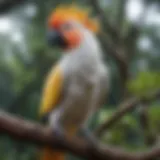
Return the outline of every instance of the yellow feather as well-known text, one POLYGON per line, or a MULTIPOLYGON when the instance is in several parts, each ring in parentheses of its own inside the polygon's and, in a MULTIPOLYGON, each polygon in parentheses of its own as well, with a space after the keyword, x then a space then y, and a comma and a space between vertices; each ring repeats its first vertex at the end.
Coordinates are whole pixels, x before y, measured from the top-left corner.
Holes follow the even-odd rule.
POLYGON ((49 18, 49 23, 55 23, 56 20, 60 21, 64 21, 69 19, 73 19, 81 23, 87 28, 92 31, 96 33, 100 30, 100 27, 99 22, 97 18, 92 18, 90 15, 91 10, 89 8, 85 9, 84 7, 82 8, 74 4, 70 4, 72 5, 61 5, 55 8, 56 9, 52 12, 50 17, 49 18))
POLYGON ((53 109, 54 109, 54 108, 58 103, 60 99, 62 87, 63 85, 63 77, 61 69, 59 66, 54 67, 51 71, 51 72, 48 76, 46 82, 44 86, 42 98, 40 110, 40 116, 43 116, 44 115, 53 109))

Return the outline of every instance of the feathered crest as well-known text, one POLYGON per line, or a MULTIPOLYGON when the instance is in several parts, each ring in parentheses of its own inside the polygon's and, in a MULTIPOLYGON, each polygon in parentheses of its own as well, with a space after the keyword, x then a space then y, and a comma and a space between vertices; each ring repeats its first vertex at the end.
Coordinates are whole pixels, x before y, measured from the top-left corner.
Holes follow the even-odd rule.
POLYGON ((55 9, 51 14, 50 18, 49 16, 49 22, 48 20, 49 26, 57 27, 57 28, 63 23, 66 21, 71 20, 75 20, 79 22, 85 26, 87 28, 92 31, 96 33, 99 31, 99 24, 98 19, 94 18, 93 19, 90 15, 90 10, 88 9, 83 9, 79 7, 74 4, 70 5, 61 5, 56 8, 55 9))

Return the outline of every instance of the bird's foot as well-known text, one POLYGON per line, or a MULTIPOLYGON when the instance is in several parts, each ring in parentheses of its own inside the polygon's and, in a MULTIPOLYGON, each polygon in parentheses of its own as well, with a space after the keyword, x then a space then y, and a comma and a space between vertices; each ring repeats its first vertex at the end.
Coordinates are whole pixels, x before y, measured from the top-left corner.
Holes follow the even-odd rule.
POLYGON ((58 141, 64 141, 66 138, 65 133, 62 127, 58 126, 56 127, 54 127, 53 130, 53 134, 57 137, 58 141))
POLYGON ((80 132, 80 133, 86 140, 89 144, 89 146, 90 144, 92 148, 96 148, 99 143, 95 136, 89 131, 90 130, 86 128, 82 128, 80 132))

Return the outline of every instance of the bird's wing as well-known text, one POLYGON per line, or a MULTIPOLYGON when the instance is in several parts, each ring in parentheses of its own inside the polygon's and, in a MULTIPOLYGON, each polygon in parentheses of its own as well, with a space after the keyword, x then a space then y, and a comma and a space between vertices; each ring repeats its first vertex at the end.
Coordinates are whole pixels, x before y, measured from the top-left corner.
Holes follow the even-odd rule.
POLYGON ((61 95, 62 95, 62 90, 64 79, 63 72, 61 67, 57 65, 58 66, 53 67, 53 68, 49 74, 45 83, 44 88, 42 93, 42 97, 40 109, 40 116, 44 116, 45 115, 55 108, 58 103, 59 103, 61 95))

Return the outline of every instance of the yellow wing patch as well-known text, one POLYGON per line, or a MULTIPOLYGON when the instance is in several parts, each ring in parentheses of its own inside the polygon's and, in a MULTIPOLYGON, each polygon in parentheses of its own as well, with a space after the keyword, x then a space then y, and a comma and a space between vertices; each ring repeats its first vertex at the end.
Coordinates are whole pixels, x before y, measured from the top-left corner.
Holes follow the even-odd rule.
POLYGON ((40 110, 40 116, 42 116, 51 111, 58 103, 59 102, 62 90, 63 82, 63 74, 60 67, 58 66, 57 66, 53 68, 51 72, 48 76, 45 84, 44 87, 42 95, 42 100, 40 110))

